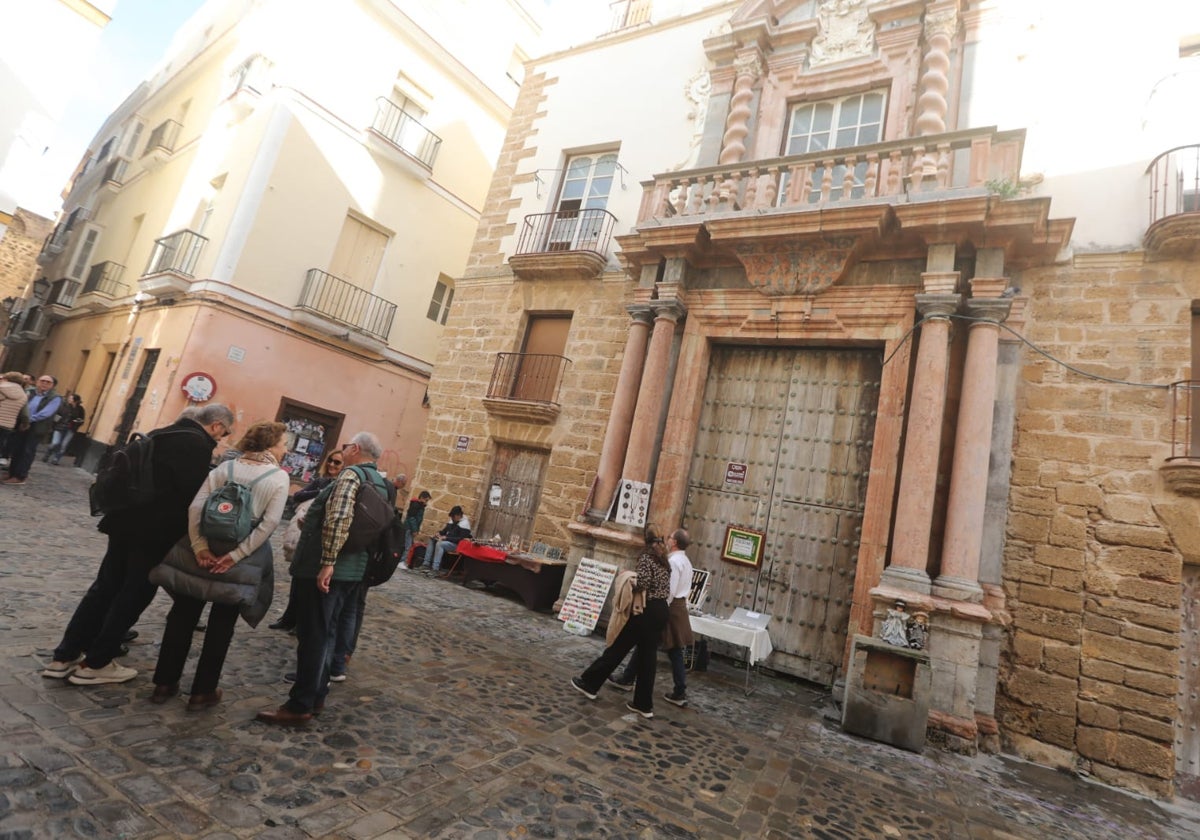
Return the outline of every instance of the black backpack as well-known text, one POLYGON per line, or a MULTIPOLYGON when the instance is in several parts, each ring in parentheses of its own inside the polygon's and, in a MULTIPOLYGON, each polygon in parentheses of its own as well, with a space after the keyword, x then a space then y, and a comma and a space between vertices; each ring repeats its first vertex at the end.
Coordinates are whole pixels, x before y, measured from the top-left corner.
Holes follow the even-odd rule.
POLYGON ((112 453, 106 465, 100 469, 89 491, 91 515, 98 516, 148 504, 155 496, 153 465, 154 440, 163 434, 193 433, 183 429, 157 430, 149 434, 133 433, 125 445, 112 453))
POLYGON ((404 517, 396 510, 391 520, 379 535, 375 544, 370 550, 363 578, 364 584, 369 587, 377 586, 390 580, 403 558, 405 539, 404 517))
MULTIPOLYGON (((375 544, 380 535, 389 525, 396 511, 394 507, 395 489, 393 485, 380 477, 381 486, 362 467, 353 466, 348 469, 356 473, 360 480, 360 487, 356 499, 348 535, 343 550, 348 551, 370 550, 375 544), (368 486, 375 488, 368 491, 368 486)), ((379 476, 378 471, 372 471, 375 476, 379 476)))

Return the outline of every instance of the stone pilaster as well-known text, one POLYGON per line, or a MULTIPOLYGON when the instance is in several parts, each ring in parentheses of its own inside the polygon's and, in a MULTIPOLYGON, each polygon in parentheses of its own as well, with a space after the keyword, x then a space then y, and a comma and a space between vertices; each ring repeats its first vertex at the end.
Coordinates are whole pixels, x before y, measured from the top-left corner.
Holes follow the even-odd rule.
POLYGON ((737 163, 743 159, 745 152, 745 139, 749 132, 749 121, 752 115, 751 104, 754 98, 753 87, 762 73, 764 64, 762 54, 755 48, 740 53, 735 60, 735 79, 733 92, 719 159, 721 165, 737 163))

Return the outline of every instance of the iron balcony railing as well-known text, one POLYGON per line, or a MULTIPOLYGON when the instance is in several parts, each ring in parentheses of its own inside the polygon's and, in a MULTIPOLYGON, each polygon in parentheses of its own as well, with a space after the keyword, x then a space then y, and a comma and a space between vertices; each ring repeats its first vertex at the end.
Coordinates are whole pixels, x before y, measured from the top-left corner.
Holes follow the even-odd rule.
POLYGON ((572 361, 560 355, 511 353, 498 353, 486 396, 490 399, 532 402, 557 406, 563 377, 567 366, 572 361))
POLYGON ((46 336, 49 328, 49 320, 46 315, 44 308, 40 306, 35 306, 27 310, 20 326, 16 332, 26 340, 37 340, 46 336))
POLYGON ((344 280, 314 267, 308 271, 298 306, 344 326, 386 341, 389 336, 397 306, 390 302, 344 280))
POLYGON ((151 133, 143 152, 143 157, 148 154, 159 149, 169 153, 174 151, 178 136, 182 127, 180 123, 174 120, 168 119, 157 126, 151 133))
POLYGON ((89 293, 93 292, 111 297, 118 297, 125 293, 126 285, 120 281, 125 267, 110 260, 92 265, 83 286, 82 293, 89 293))
POLYGON ((1171 434, 1171 460, 1186 459, 1200 459, 1200 425, 1197 421, 1200 416, 1200 380, 1185 380, 1174 382, 1170 386, 1171 434))
POLYGON ((1001 131, 988 127, 905 139, 656 175, 652 181, 643 182, 643 196, 638 222, 721 213, 758 213, 766 210, 826 206, 852 200, 889 197, 911 193, 986 187, 990 182, 1016 186, 1024 135, 1023 131, 1001 131))
POLYGON ((73 307, 82 284, 76 280, 68 278, 62 278, 52 283, 46 302, 46 306, 61 306, 65 308, 73 307))
POLYGON ((42 249, 41 254, 48 256, 56 256, 62 253, 69 239, 70 229, 64 224, 59 224, 54 229, 45 239, 42 249))
POLYGON ((443 140, 402 109, 399 105, 381 97, 377 101, 377 111, 371 128, 390 142, 431 169, 434 163, 443 140))
POLYGON ((607 256, 616 218, 604 209, 582 209, 530 215, 525 217, 516 252, 518 254, 530 254, 573 251, 588 251, 607 256))
POLYGON ((129 162, 127 158, 120 157, 112 159, 106 166, 101 177, 101 183, 111 183, 119 186, 124 183, 127 174, 129 162))
POLYGON ((1161 154, 1153 160, 1147 169, 1149 180, 1149 225, 1174 215, 1200 212, 1200 144, 1175 147, 1161 154))
POLYGON ((146 271, 143 276, 164 272, 174 272, 189 277, 193 276, 196 265, 204 246, 208 242, 207 238, 193 231, 185 229, 156 240, 154 249, 146 271))

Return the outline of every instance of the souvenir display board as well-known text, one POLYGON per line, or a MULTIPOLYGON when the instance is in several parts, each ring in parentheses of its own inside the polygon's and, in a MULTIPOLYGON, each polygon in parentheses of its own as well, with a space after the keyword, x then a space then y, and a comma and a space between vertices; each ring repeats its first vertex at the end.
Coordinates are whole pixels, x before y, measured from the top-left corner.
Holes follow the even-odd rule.
POLYGON ((617 523, 639 527, 644 527, 647 520, 649 501, 651 490, 651 484, 623 478, 620 483, 614 500, 615 512, 613 518, 617 523))
POLYGON ((616 565, 601 562, 591 558, 582 558, 571 584, 558 616, 564 623, 564 630, 579 635, 588 635, 594 630, 618 569, 616 565))
POLYGON ((276 418, 286 426, 287 449, 280 465, 290 475, 292 482, 308 483, 317 475, 328 448, 338 445, 337 436, 341 430, 342 416, 284 399, 276 418))

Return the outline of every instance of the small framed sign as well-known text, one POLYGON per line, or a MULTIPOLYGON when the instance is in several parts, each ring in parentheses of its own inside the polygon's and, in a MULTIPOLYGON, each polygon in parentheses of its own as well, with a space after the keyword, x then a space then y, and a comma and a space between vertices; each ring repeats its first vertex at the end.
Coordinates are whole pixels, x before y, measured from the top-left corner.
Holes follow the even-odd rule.
POLYGON ((736 527, 731 525, 727 527, 721 556, 723 560, 741 565, 758 568, 762 560, 764 532, 750 529, 736 527))

